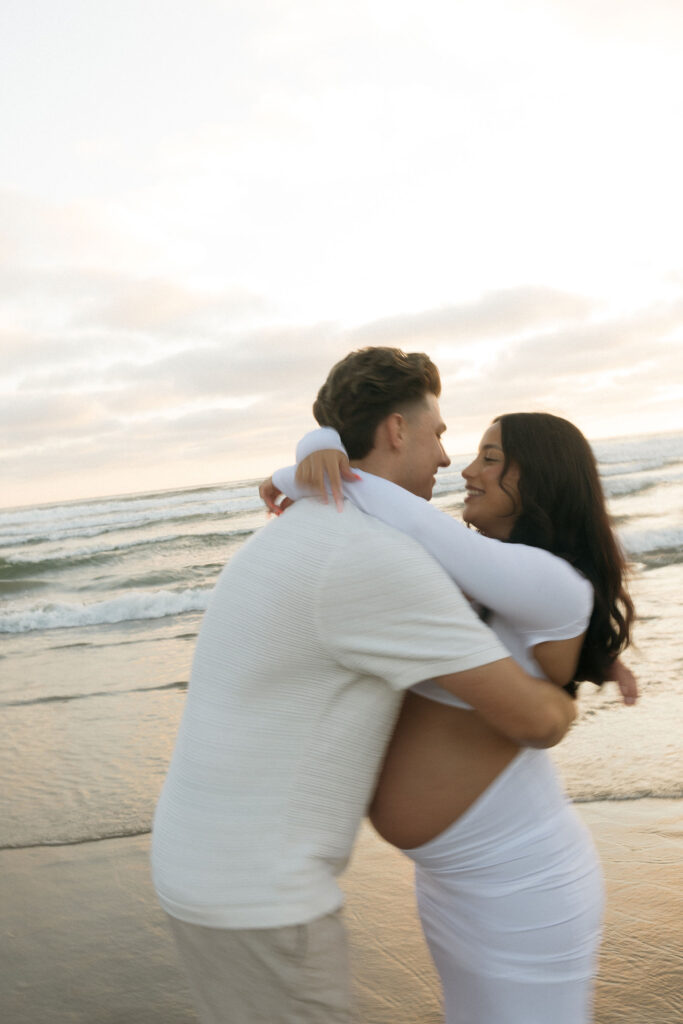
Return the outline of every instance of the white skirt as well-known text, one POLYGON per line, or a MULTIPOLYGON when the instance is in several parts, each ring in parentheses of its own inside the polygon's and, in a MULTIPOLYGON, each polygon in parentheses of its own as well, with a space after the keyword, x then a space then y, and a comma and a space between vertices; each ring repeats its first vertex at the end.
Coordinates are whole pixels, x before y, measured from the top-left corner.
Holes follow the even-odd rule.
POLYGON ((600 939, 604 897, 602 874, 592 839, 563 790, 547 752, 525 748, 450 829, 420 847, 404 851, 415 863, 418 907, 425 935, 443 984, 447 1024, 586 1024, 591 1020, 592 986, 600 939))

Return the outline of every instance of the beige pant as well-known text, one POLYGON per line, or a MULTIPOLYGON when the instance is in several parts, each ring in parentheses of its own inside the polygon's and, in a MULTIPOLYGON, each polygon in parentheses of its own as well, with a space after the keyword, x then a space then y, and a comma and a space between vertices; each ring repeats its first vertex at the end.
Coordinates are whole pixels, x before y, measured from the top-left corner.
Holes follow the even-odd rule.
POLYGON ((269 929, 227 930, 194 925, 169 917, 173 933, 189 978, 202 1024, 351 1024, 350 980, 346 934, 341 919, 341 910, 308 923, 269 929))

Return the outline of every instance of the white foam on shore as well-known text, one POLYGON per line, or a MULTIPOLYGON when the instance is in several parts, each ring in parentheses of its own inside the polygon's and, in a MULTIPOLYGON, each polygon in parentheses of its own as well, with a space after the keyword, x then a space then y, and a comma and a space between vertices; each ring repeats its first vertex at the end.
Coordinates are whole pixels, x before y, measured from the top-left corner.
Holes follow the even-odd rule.
POLYGON ((156 619, 194 611, 202 611, 206 609, 212 588, 194 588, 177 592, 163 591, 132 594, 93 604, 57 603, 0 614, 0 633, 23 633, 38 630, 58 629, 110 624, 143 619, 156 619))
POLYGON ((78 518, 40 522, 30 522, 14 526, 5 525, 0 537, 0 547, 17 547, 28 544, 69 540, 73 538, 91 538, 118 531, 139 529, 161 524, 222 517, 228 519, 237 515, 262 510, 262 503, 258 497, 245 498, 231 498, 221 501, 207 501, 200 508, 196 503, 189 507, 156 508, 151 510, 130 511, 126 514, 108 518, 82 516, 78 518))
POLYGON ((632 556, 658 551, 680 551, 683 546, 683 527, 664 527, 657 529, 627 529, 619 531, 619 537, 627 553, 632 556))
POLYGON ((197 543, 209 543, 250 536, 255 530, 248 528, 239 528, 212 532, 176 533, 154 537, 147 536, 126 541, 97 543, 73 548, 63 547, 45 552, 45 546, 41 543, 39 553, 33 548, 28 551, 21 550, 17 553, 3 556, 3 561, 9 565, 22 565, 39 566, 44 563, 61 562, 71 562, 76 559, 88 559, 116 553, 127 552, 137 548, 154 546, 157 550, 160 545, 170 545, 185 541, 197 543))

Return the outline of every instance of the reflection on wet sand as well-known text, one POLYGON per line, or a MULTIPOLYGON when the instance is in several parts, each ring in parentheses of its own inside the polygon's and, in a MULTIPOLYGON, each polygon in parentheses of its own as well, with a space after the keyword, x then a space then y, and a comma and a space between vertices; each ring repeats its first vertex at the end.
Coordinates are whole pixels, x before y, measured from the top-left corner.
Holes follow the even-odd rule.
MULTIPOLYGON (((189 1024, 196 1019, 168 929, 151 887, 148 863, 148 835, 68 846, 0 851, 3 910, 0 950, 4 1018, 14 1024, 115 1024, 138 1020, 147 1024, 189 1024)), ((596 1024, 678 1024, 683 1017, 681 930, 683 899, 681 884, 682 801, 648 799, 580 805, 579 810, 595 836, 607 877, 608 909, 596 998, 596 1024)), ((356 1024, 438 1024, 441 1020, 438 983, 421 936, 413 903, 411 863, 376 838, 369 825, 363 827, 351 866, 344 879, 358 1004, 356 1024)))

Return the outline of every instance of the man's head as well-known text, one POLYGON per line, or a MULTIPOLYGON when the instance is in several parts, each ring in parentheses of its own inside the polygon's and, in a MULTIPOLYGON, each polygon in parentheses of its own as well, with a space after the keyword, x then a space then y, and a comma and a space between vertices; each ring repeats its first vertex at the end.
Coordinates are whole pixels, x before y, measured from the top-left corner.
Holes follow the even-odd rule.
POLYGON ((353 463, 385 477, 423 497, 430 499, 436 470, 450 463, 439 440, 446 426, 441 419, 438 402, 441 387, 438 369, 424 353, 405 353, 398 349, 386 347, 371 347, 352 352, 333 367, 313 406, 313 413, 319 424, 337 429, 353 463))

